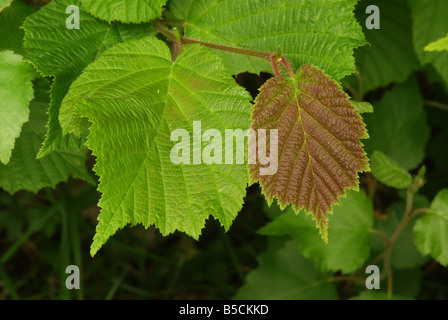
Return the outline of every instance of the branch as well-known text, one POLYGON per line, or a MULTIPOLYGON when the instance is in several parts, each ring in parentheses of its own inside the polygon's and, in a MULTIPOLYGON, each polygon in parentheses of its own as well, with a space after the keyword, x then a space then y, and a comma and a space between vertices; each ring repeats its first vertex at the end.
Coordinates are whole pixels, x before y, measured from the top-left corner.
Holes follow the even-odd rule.
POLYGON ((186 38, 181 38, 181 43, 184 44, 198 44, 214 49, 245 55, 257 57, 262 58, 269 59, 272 54, 243 49, 226 46, 209 43, 204 42, 186 38))
POLYGON ((284 67, 291 77, 294 78, 294 72, 291 66, 287 60, 282 55, 269 53, 250 50, 222 45, 214 44, 187 38, 183 37, 179 38, 174 32, 165 26, 161 20, 154 21, 154 26, 157 32, 162 34, 175 43, 178 43, 182 45, 194 44, 198 44, 214 49, 243 55, 256 57, 266 59, 270 62, 273 67, 273 72, 275 76, 280 76, 280 73, 278 69, 278 62, 281 62, 284 67))
POLYGON ((443 110, 448 111, 448 105, 446 105, 442 103, 435 101, 424 101, 424 105, 437 108, 443 110))
POLYGON ((414 194, 412 186, 407 189, 406 206, 405 213, 402 219, 388 242, 384 252, 384 268, 385 274, 388 279, 388 287, 387 291, 389 298, 392 294, 392 272, 390 263, 391 257, 391 248, 401 234, 404 229, 410 221, 412 217, 413 209, 412 211, 413 202, 413 198, 414 194))

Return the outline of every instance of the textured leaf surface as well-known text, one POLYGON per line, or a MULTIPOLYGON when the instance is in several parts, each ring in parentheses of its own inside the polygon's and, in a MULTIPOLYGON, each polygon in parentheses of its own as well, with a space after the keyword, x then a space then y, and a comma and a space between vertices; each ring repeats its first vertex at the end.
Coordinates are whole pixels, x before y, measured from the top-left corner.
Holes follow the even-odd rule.
MULTIPOLYGON (((391 248, 391 266, 396 269, 404 269, 418 267, 425 263, 427 260, 418 250, 414 242, 414 235, 412 231, 415 221, 411 219, 411 222, 407 225, 391 248)), ((402 218, 405 211, 405 204, 401 202, 393 205, 388 211, 386 219, 375 219, 374 227, 372 228, 382 231, 386 236, 390 238, 398 226, 402 218)), ((372 236, 372 251, 378 254, 384 251, 384 239, 377 235, 372 236)))
POLYGON ((316 270, 312 261, 300 255, 298 245, 293 241, 289 241, 282 245, 270 243, 267 250, 259 258, 259 266, 247 276, 245 284, 239 290, 234 299, 249 300, 263 300, 267 299, 276 300, 294 300, 298 299, 303 300, 324 300, 337 299, 338 296, 334 287, 328 280, 329 274, 316 270))
POLYGON ((177 143, 170 140, 170 131, 177 129, 191 130, 193 121, 202 121, 202 130, 215 128, 224 134, 225 129, 247 129, 250 125, 250 96, 234 82, 219 60, 209 49, 196 45, 186 47, 176 61, 172 62, 169 48, 161 41, 152 36, 138 41, 133 41, 118 45, 104 53, 95 63, 91 64, 73 85, 62 106, 60 118, 64 128, 80 132, 85 124, 79 117, 86 117, 93 123, 88 143, 97 159, 96 172, 100 177, 99 190, 102 194, 99 223, 92 247, 92 255, 119 229, 129 223, 134 224, 141 223, 146 227, 155 224, 165 236, 178 229, 198 239, 206 219, 212 214, 227 230, 242 206, 248 178, 246 165, 206 164, 184 164, 174 165, 170 159, 170 150, 177 143))
POLYGON ((8 164, 16 140, 19 136, 21 131, 22 125, 28 120, 29 114, 28 104, 33 97, 33 89, 31 79, 31 66, 22 60, 22 56, 15 54, 11 51, 2 51, 0 54, 0 161, 4 164, 8 164))
POLYGON ((431 204, 430 211, 418 219, 414 227, 415 241, 420 251, 424 254, 429 254, 433 257, 440 263, 445 266, 448 266, 448 189, 444 189, 438 193, 431 204))
POLYGON ((448 28, 448 19, 446 18, 448 10, 448 1, 444 0, 433 0, 429 1, 423 0, 410 0, 410 5, 412 10, 413 24, 413 37, 415 50, 422 64, 431 63, 443 79, 448 86, 448 51, 436 52, 423 51, 428 44, 446 36, 448 28))
POLYGON ((369 255, 371 239, 371 229, 373 222, 373 207, 372 203, 362 191, 358 192, 351 190, 347 192, 347 198, 341 199, 341 206, 335 207, 333 216, 328 223, 329 229, 328 234, 329 244, 325 245, 319 238, 315 225, 310 216, 302 214, 296 214, 289 208, 286 213, 281 215, 260 230, 259 233, 267 235, 279 235, 290 234, 297 242, 303 255, 314 260, 318 269, 337 271, 341 270, 344 273, 350 273, 360 268, 369 255))
MULTIPOLYGON (((411 72, 419 68, 419 62, 414 50, 412 40, 412 27, 411 12, 406 0, 374 0, 370 1, 360 1, 356 8, 355 13, 358 20, 363 25, 363 29, 368 45, 355 49, 355 57, 357 66, 359 70, 362 82, 362 88, 365 93, 370 91, 379 87, 383 87, 393 82, 405 82, 411 72), (370 5, 377 5, 380 10, 380 29, 374 29, 370 30, 365 27, 365 21, 370 14, 366 14, 366 7, 370 5)), ((355 88, 358 86, 356 77, 352 76, 346 80, 355 88)))
POLYGON ((429 127, 426 122, 426 112, 423 108, 423 100, 419 92, 419 88, 416 79, 413 77, 404 84, 395 85, 391 90, 385 93, 382 99, 374 105, 376 111, 371 114, 365 114, 364 118, 370 137, 370 139, 364 141, 366 152, 371 156, 375 150, 381 151, 387 156, 399 164, 403 169, 408 170, 415 168, 423 159, 425 154, 424 152, 426 144, 429 138, 429 127))
MULTIPOLYGON (((302 64, 311 63, 319 67, 336 80, 355 71, 353 49, 365 43, 361 28, 355 19, 353 11, 357 0, 344 0, 340 1, 328 0, 304 0, 298 1, 270 0, 173 0, 170 5, 170 10, 175 17, 186 21, 185 28, 186 37, 198 40, 263 52, 274 52, 280 44, 284 55, 298 68, 302 64)), ((270 66, 263 59, 242 56, 229 53, 219 53, 223 60, 230 71, 235 74, 247 71, 254 73, 262 71, 272 72, 270 66)))
POLYGON ((72 150, 68 149, 55 152, 50 155, 38 160, 36 158, 37 153, 44 138, 46 130, 45 125, 47 118, 46 112, 49 104, 49 83, 44 79, 40 79, 35 86, 35 98, 30 104, 30 120, 24 125, 20 137, 16 140, 16 145, 12 153, 11 161, 6 165, 0 164, 0 187, 12 194, 20 190, 27 190, 35 192, 45 187, 52 187, 62 181, 66 181, 70 173, 75 177, 80 178, 89 182, 93 183, 92 179, 87 172, 85 163, 86 159, 86 150, 72 150))
POLYGON ((438 40, 427 45, 424 49, 426 51, 448 51, 448 35, 446 35, 446 36, 438 40))
POLYGON ((67 29, 65 23, 68 16, 65 12, 68 5, 81 5, 79 0, 54 0, 27 19, 24 24, 25 34, 25 47, 29 55, 29 59, 43 74, 55 77, 51 92, 51 105, 49 111, 48 133, 39 156, 43 156, 57 149, 79 147, 81 143, 81 139, 68 135, 64 137, 58 120, 60 105, 71 84, 79 75, 86 66, 98 58, 104 50, 118 43, 143 37, 154 32, 153 28, 150 24, 134 25, 125 25, 117 23, 110 24, 98 20, 81 10, 80 15, 80 29, 67 29))
POLYGON ((128 23, 135 23, 148 22, 161 16, 162 8, 165 4, 167 0, 103 0, 99 1, 95 0, 82 0, 83 7, 92 15, 108 22, 117 21, 128 23))
POLYGON ((250 165, 250 176, 253 181, 259 181, 269 204, 277 196, 281 209, 290 203, 297 212, 303 208, 307 213, 312 213, 326 242, 326 230, 327 216, 347 188, 358 188, 358 173, 369 168, 360 140, 366 136, 364 123, 345 93, 340 90, 335 82, 314 66, 308 64, 299 68, 294 79, 290 78, 276 77, 269 80, 264 84, 256 100, 252 116, 253 121, 252 129, 267 129, 267 152, 270 148, 270 129, 278 129, 278 171, 271 175, 260 175, 260 162, 250 165))
POLYGON ((379 151, 374 151, 371 160, 371 165, 372 175, 381 182, 386 185, 392 187, 399 189, 403 189, 409 187, 412 182, 412 178, 410 174, 405 170, 399 166, 396 162, 388 158, 383 152, 379 151))

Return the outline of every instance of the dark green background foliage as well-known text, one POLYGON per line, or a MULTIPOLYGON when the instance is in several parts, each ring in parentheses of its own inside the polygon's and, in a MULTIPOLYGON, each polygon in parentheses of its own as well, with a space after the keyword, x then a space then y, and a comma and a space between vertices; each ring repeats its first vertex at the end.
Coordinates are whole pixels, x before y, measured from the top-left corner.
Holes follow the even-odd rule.
MULTIPOLYGON (((350 190, 333 211, 328 224, 328 247, 324 244, 311 217, 288 207, 282 212, 275 202, 269 207, 258 184, 248 186, 242 208, 226 233, 220 219, 209 217, 198 241, 179 230, 166 237, 153 225, 146 229, 140 224, 119 230, 93 258, 89 252, 98 222, 100 194, 97 188, 99 169, 93 170, 98 158, 82 146, 86 141, 85 131, 78 137, 64 134, 57 115, 65 96, 77 96, 70 91, 71 84, 95 69, 98 57, 127 41, 139 41, 148 35, 172 43, 150 23, 139 23, 162 17, 167 29, 178 27, 186 37, 205 42, 222 39, 219 44, 263 51, 276 51, 274 32, 269 24, 252 25, 248 33, 261 41, 249 41, 241 30, 213 27, 213 23, 224 25, 230 14, 238 15, 248 8, 242 0, 234 13, 231 9, 219 16, 218 5, 207 12, 203 0, 167 1, 159 0, 137 14, 112 16, 92 1, 84 0, 81 23, 88 26, 86 52, 64 51, 74 43, 78 50, 84 42, 64 29, 66 0, 42 1, 14 0, 11 6, 0 11, 0 65, 20 64, 19 75, 31 74, 23 93, 30 113, 21 112, 23 126, 10 155, 0 152, 0 299, 448 299, 448 50, 424 51, 424 47, 448 34, 448 2, 444 0, 368 0, 338 2, 322 1, 321 23, 303 15, 304 22, 286 21, 284 28, 294 28, 301 43, 284 40, 283 53, 296 69, 303 63, 314 63, 341 85, 358 109, 366 108, 362 115, 370 138, 362 141, 373 171, 360 174, 360 191, 350 190), (65 267, 73 264, 81 267, 81 290, 68 291, 65 286, 65 267), (365 287, 365 267, 376 263, 381 269, 381 289, 368 291, 365 287), (365 29, 366 6, 377 4, 381 11, 381 30, 365 29), (60 34, 65 43, 56 43, 39 31, 43 21, 61 25, 60 34), (328 32, 352 32, 352 39, 331 37, 321 43, 320 35, 328 32), (332 26, 324 24, 339 14, 354 23, 332 26), (351 47, 358 72, 350 75, 354 69, 351 47), (368 44, 364 46, 360 25, 368 44), (47 15, 55 9, 52 21, 47 15), (30 99, 31 80, 34 94, 30 99)), ((255 98, 261 86, 272 76, 271 66, 260 58, 235 56, 225 52, 209 55, 210 49, 191 49, 208 55, 207 61, 222 61, 214 71, 228 70, 230 75, 255 98)), ((3 90, 0 103, 12 94, 3 90)), ((270 3, 260 0, 258 10, 270 3)), ((280 2, 293 7, 293 0, 280 2)), ((126 2, 140 5, 144 0, 126 2)))

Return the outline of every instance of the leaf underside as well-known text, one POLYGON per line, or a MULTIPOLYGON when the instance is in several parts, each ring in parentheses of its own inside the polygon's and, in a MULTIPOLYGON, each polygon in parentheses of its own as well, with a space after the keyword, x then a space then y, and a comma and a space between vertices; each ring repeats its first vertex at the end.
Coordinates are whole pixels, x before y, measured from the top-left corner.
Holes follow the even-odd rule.
POLYGON ((24 31, 20 28, 22 25, 25 18, 34 12, 35 8, 22 1, 13 1, 10 6, 1 11, 0 18, 0 50, 11 50, 18 54, 25 56, 25 51, 23 47, 23 41, 24 31))
POLYGON ((339 202, 339 197, 345 194, 347 188, 358 189, 358 173, 370 169, 360 139, 365 138, 367 133, 363 122, 344 92, 339 89, 336 83, 316 67, 306 64, 299 68, 294 78, 275 77, 267 81, 256 100, 252 116, 252 130, 267 129, 267 155, 270 156, 270 129, 278 129, 278 171, 271 175, 260 175, 260 162, 250 165, 250 176, 253 181, 259 181, 269 204, 275 196, 282 208, 291 203, 296 212, 303 209, 314 216, 325 242, 327 242, 327 214, 331 212, 333 205, 339 202))

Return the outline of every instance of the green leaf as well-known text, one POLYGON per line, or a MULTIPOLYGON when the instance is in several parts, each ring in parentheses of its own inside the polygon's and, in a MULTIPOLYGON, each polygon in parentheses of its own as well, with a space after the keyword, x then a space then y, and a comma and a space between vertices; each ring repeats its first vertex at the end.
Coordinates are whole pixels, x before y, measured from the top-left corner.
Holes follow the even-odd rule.
POLYGON ((388 186, 399 189, 404 189, 408 187, 412 184, 412 178, 410 174, 405 170, 399 166, 396 162, 387 157, 383 152, 379 151, 374 151, 371 160, 371 165, 372 175, 382 183, 388 186))
MULTIPOLYGON (((393 294, 390 300, 411 300, 416 298, 421 288, 422 272, 421 266, 416 268, 408 269, 392 269, 392 282, 393 294)), ((351 300, 389 300, 387 294, 388 282, 388 278, 384 277, 381 281, 380 285, 380 289, 365 291, 361 291, 359 295, 350 299, 351 300)), ((364 277, 368 277, 367 273, 364 277)))
POLYGON ((427 45, 424 49, 426 51, 448 51, 448 33, 446 36, 438 40, 427 45))
MULTIPOLYGON (((392 270, 393 276, 392 275, 393 286, 393 290, 394 294, 399 296, 408 298, 413 300, 418 295, 421 288, 422 272, 423 274, 421 266, 416 268, 392 270)), ((385 280, 381 284, 381 288, 387 289, 387 279, 383 279, 385 280)))
MULTIPOLYGON (((398 238, 392 246, 391 251, 391 266, 395 269, 406 269, 420 266, 426 262, 427 260, 418 250, 414 242, 414 235, 412 230, 416 221, 412 220, 404 229, 398 238)), ((405 209, 405 204, 402 202, 393 204, 390 208, 385 219, 375 219, 374 228, 375 229, 383 232, 389 239, 397 228, 404 215, 405 209)), ((384 239, 377 235, 372 236, 372 251, 378 254, 384 250, 384 239)))
POLYGON ((353 100, 350 100, 350 103, 354 106, 356 110, 359 114, 368 113, 373 113, 374 111, 374 109, 372 105, 368 102, 361 102, 353 100))
MULTIPOLYGON (((196 45, 186 47, 173 63, 169 48, 161 41, 152 36, 141 40, 126 42, 106 51, 97 61, 87 67, 85 71, 72 86, 62 105, 60 119, 64 129, 80 133, 87 124, 81 117, 88 118, 92 124, 88 144, 97 158, 96 172, 100 177, 99 191, 103 194, 99 205, 102 209, 97 230, 91 250, 92 255, 119 229, 129 223, 133 224, 142 223, 146 228, 154 223, 164 236, 179 229, 197 239, 209 215, 214 215, 227 230, 241 208, 248 179, 246 164, 174 164, 170 158, 170 151, 176 143, 170 140, 171 132, 176 129, 186 129, 192 136, 191 129, 194 121, 201 121, 202 130, 214 128, 224 135, 225 129, 248 129, 250 125, 251 99, 247 92, 237 84, 210 49, 196 45)), ((195 154, 200 152, 200 146, 190 143, 195 154)))
POLYGON ((424 254, 429 254, 441 264, 448 267, 448 189, 444 189, 438 193, 431 204, 430 211, 418 219, 414 228, 415 242, 419 250, 424 254))
MULTIPOLYGON (((412 36, 412 22, 410 9, 406 0, 373 0, 369 1, 360 1, 356 8, 355 13, 358 21, 362 22, 364 32, 368 45, 356 49, 355 54, 356 64, 359 70, 360 76, 362 83, 362 90, 366 93, 379 87, 383 87, 394 82, 405 82, 411 73, 419 68, 420 64, 413 47, 412 36), (370 5, 377 5, 380 9, 380 29, 367 29, 364 22, 370 14, 366 13, 366 7, 370 5)), ((353 75, 343 81, 349 83, 355 88, 361 89, 358 83, 359 79, 353 75)))
POLYGON ((11 51, 2 51, 0 54, 0 115, 1 122, 0 131, 0 162, 4 164, 8 164, 16 140, 20 134, 22 126, 28 120, 29 114, 28 104, 33 97, 33 89, 31 79, 31 70, 30 65, 22 61, 22 56, 15 54, 11 51))
MULTIPOLYGON (((448 178, 448 148, 446 148, 446 143, 448 139, 448 127, 438 130, 437 130, 431 138, 428 144, 427 150, 428 158, 434 163, 438 170, 442 171, 448 178)), ((437 191, 441 189, 440 187, 437 191)))
POLYGON ((395 85, 391 90, 386 92, 381 100, 375 104, 375 112, 371 114, 365 114, 364 118, 370 137, 371 138, 364 142, 366 152, 371 156, 375 150, 383 152, 387 157, 393 160, 405 170, 413 169, 419 165, 424 158, 426 144, 429 138, 429 127, 426 122, 426 113, 423 107, 423 99, 420 94, 418 85, 416 80, 413 76, 404 84, 395 85))
POLYGON ((60 148, 79 148, 83 140, 70 135, 63 137, 61 128, 58 119, 60 105, 71 84, 81 73, 84 68, 99 57, 104 50, 118 43, 141 38, 155 32, 151 24, 133 25, 125 25, 118 23, 109 24, 94 18, 84 11, 80 10, 80 29, 66 29, 66 20, 69 16, 66 12, 67 5, 80 5, 80 0, 55 0, 27 18, 24 24, 25 34, 25 47, 29 55, 29 59, 39 71, 48 76, 54 76, 54 81, 51 92, 51 102, 49 113, 48 134, 38 156, 42 157, 60 148))
MULTIPOLYGON (((251 0, 175 0, 170 2, 171 14, 176 18, 185 20, 185 36, 191 39, 274 54, 279 45, 284 55, 297 68, 304 63, 311 63, 319 67, 336 80, 340 79, 356 70, 353 55, 353 49, 365 43, 361 28, 355 19, 353 11, 357 0, 343 0, 339 1, 327 0, 304 0, 300 1, 288 0, 255 1, 251 0)), ((243 56, 231 53, 223 53, 219 53, 229 71, 235 74, 247 71, 258 74, 262 71, 272 72, 272 69, 264 59, 243 56)))
POLYGON ((448 85, 448 51, 436 52, 428 52, 423 49, 430 43, 438 40, 447 35, 448 25, 448 19, 446 18, 448 10, 448 1, 444 0, 434 0, 430 1, 424 0, 410 0, 410 5, 412 10, 413 24, 413 37, 415 50, 422 64, 432 64, 443 79, 446 85, 448 85))
POLYGON ((86 159, 86 150, 72 150, 68 149, 55 152, 41 159, 36 160, 36 155, 43 140, 46 131, 45 126, 47 118, 46 113, 49 102, 49 83, 45 78, 37 81, 35 88, 35 98, 30 104, 30 120, 23 127, 20 137, 17 139, 15 148, 12 153, 11 161, 6 165, 0 164, 0 187, 12 194, 20 190, 27 190, 36 192, 45 187, 52 187, 62 181, 66 181, 70 173, 75 177, 94 183, 87 171, 85 163, 86 159))
POLYGON ((18 54, 24 55, 25 57, 26 53, 23 47, 23 43, 24 31, 20 28, 26 18, 36 10, 33 7, 21 0, 17 0, 12 2, 11 6, 7 8, 0 13, 0 50, 11 50, 18 54))
POLYGON ((294 78, 275 77, 267 81, 262 87, 260 93, 256 99, 252 117, 252 128, 257 132, 261 129, 266 129, 266 150, 274 150, 278 160, 278 171, 263 173, 267 168, 259 162, 251 165, 249 170, 252 182, 258 181, 269 204, 277 198, 282 209, 290 203, 296 212, 302 209, 313 214, 325 242, 327 242, 327 214, 331 213, 333 205, 338 203, 340 198, 348 188, 358 189, 358 173, 370 169, 360 139, 367 137, 364 123, 345 93, 341 91, 336 83, 316 67, 306 64, 299 68, 294 78), (278 146, 271 147, 271 130, 278 130, 278 146))
POLYGON ((373 222, 373 207, 372 203, 362 191, 358 192, 351 190, 347 192, 347 198, 342 198, 340 207, 334 207, 334 213, 330 220, 328 225, 329 229, 328 234, 329 244, 325 245, 319 238, 314 223, 310 217, 302 213, 296 214, 290 209, 285 213, 278 217, 260 230, 259 233, 266 235, 279 235, 290 234, 297 242, 303 255, 314 260, 318 269, 337 271, 341 270, 344 273, 350 273, 360 268, 369 256, 371 237, 371 229, 373 222))
POLYGON ((386 293, 373 290, 367 291, 368 290, 360 292, 360 294, 354 297, 350 298, 350 300, 411 300, 408 298, 396 295, 392 295, 390 296, 386 293))
POLYGON ((165 4, 167 0, 104 0, 100 1, 92 0, 82 0, 83 7, 92 15, 108 22, 117 21, 128 23, 135 23, 148 22, 161 16, 162 8, 165 4))
POLYGON ((6 8, 10 6, 13 0, 0 0, 0 12, 1 12, 6 8))
POLYGON ((323 300, 337 299, 338 298, 335 288, 329 281, 329 274, 316 270, 312 261, 300 255, 298 245, 293 241, 289 241, 281 245, 274 243, 270 243, 267 250, 259 257, 259 266, 248 275, 245 283, 238 291, 234 299, 245 300, 314 300, 318 299, 323 300))

